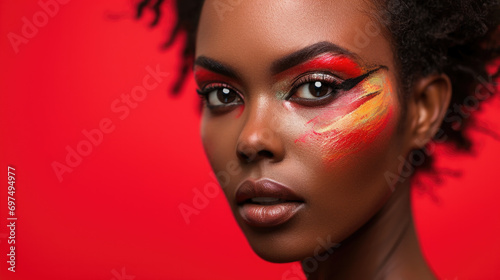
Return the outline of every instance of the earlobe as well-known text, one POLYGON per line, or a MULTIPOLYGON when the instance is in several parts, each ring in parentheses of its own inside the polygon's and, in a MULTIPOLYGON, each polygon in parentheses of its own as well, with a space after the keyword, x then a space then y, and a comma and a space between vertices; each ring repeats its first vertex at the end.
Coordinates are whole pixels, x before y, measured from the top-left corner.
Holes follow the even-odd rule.
POLYGON ((449 77, 445 74, 436 74, 424 77, 417 81, 414 87, 412 98, 414 116, 413 137, 413 148, 423 148, 432 138, 438 131, 444 118, 451 99, 452 87, 449 77))

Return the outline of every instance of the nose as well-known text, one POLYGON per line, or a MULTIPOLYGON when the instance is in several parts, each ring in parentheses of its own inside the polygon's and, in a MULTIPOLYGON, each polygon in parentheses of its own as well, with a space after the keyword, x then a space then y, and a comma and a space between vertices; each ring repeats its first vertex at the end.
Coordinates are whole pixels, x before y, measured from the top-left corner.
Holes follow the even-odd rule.
POLYGON ((271 122, 273 115, 272 108, 259 108, 261 109, 250 112, 238 139, 236 150, 238 159, 246 163, 251 163, 269 159, 270 162, 278 162, 284 159, 285 150, 282 139, 279 133, 279 122, 271 122))

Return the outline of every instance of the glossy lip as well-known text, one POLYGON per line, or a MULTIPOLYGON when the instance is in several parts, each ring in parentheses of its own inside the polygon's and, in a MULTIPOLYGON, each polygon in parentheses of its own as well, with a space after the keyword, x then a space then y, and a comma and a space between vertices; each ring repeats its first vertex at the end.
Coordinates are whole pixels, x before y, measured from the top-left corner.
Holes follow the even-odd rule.
POLYGON ((288 187, 270 179, 262 179, 257 181, 250 180, 246 180, 241 183, 237 189, 236 196, 236 202, 238 206, 239 213, 245 222, 251 226, 258 227, 271 227, 283 224, 292 218, 302 207, 305 203, 304 199, 296 194, 288 187), (259 197, 276 198, 280 200, 274 204, 262 204, 252 203, 250 200, 259 197))

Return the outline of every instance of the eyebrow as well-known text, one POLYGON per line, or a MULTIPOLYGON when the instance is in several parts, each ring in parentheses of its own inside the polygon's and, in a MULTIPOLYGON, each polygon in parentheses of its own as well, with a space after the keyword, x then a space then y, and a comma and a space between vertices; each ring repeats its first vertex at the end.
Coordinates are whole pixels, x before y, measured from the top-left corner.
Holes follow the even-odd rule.
MULTIPOLYGON (((290 54, 273 62, 271 66, 271 72, 273 76, 285 71, 293 67, 303 63, 323 53, 337 53, 346 55, 358 61, 360 57, 348 50, 330 42, 322 41, 306 47, 290 54)), ((202 55, 195 60, 194 64, 216 73, 232 78, 238 79, 239 75, 234 69, 214 59, 202 55)))
POLYGON ((194 65, 197 65, 202 67, 213 72, 232 78, 237 79, 239 75, 238 75, 236 71, 230 67, 225 65, 222 63, 216 60, 209 58, 205 56, 199 56, 195 61, 194 65))
POLYGON ((356 60, 359 60, 359 57, 355 54, 335 44, 326 41, 322 41, 314 44, 292 53, 272 63, 271 71, 272 75, 276 75, 289 69, 293 67, 303 63, 321 54, 326 53, 334 53, 343 54, 348 56, 356 60))

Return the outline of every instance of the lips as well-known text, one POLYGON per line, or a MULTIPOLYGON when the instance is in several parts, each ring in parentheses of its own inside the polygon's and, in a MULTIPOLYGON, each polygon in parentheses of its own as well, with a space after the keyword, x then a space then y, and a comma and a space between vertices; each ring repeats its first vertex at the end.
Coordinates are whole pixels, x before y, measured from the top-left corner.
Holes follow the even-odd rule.
POLYGON ((301 209, 304 204, 304 199, 297 195, 289 188, 277 182, 267 179, 257 180, 259 181, 245 180, 238 188, 236 194, 236 200, 239 212, 245 222, 251 226, 260 227, 270 227, 280 225, 288 221, 301 209))

